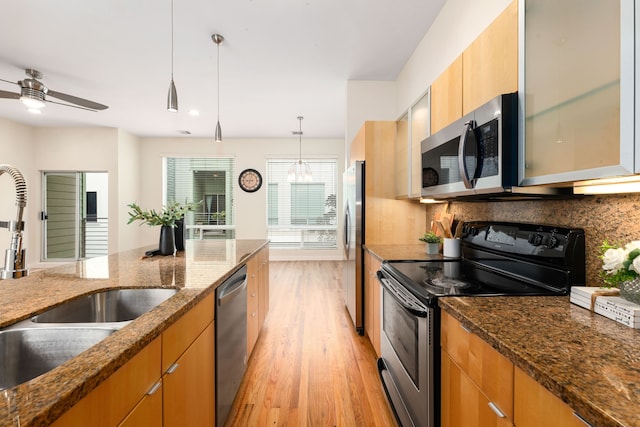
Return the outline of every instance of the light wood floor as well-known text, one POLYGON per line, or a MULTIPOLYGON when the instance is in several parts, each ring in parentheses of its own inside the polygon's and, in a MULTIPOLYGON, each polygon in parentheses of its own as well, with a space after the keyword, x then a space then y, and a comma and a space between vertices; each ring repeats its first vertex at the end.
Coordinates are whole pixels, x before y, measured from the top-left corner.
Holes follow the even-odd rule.
POLYGON ((249 363, 247 371, 226 425, 231 426, 310 426, 397 426, 378 377, 375 353, 367 338, 357 335, 344 305, 342 294, 342 263, 328 261, 306 262, 270 262, 270 311, 249 363))

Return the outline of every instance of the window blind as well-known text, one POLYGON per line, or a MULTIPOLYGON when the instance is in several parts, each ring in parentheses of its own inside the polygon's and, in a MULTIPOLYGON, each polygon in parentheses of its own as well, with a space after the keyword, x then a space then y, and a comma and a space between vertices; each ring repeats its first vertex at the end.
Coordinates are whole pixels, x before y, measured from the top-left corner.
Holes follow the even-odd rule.
POLYGON ((166 157, 165 162, 165 192, 166 198, 165 203, 178 202, 202 202, 196 211, 188 212, 185 223, 191 232, 188 237, 213 238, 235 238, 235 224, 233 200, 233 193, 235 178, 235 158, 178 158, 166 157))
POLYGON ((312 170, 313 182, 288 182, 288 170, 295 160, 287 159, 268 159, 267 164, 267 232, 271 248, 304 249, 335 249, 337 245, 337 225, 336 206, 337 184, 337 159, 323 159, 305 160, 312 170))

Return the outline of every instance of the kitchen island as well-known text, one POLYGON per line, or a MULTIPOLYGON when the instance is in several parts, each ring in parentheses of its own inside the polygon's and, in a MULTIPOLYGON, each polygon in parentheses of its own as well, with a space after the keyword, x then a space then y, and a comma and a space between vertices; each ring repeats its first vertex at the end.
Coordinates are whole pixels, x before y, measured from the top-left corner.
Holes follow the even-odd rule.
POLYGON ((13 426, 17 416, 21 426, 46 425, 54 421, 123 366, 185 314, 214 292, 215 288, 268 244, 268 240, 187 240, 185 251, 175 256, 143 258, 145 250, 153 248, 142 248, 53 268, 37 271, 22 279, 0 281, 0 327, 6 327, 81 295, 103 290, 125 288, 162 287, 179 289, 176 294, 76 357, 42 375, 11 389, 3 391, 0 406, 0 426, 13 426))
MULTIPOLYGON (((512 362, 515 368, 524 372, 561 400, 593 426, 640 427, 640 331, 622 325, 569 302, 569 297, 496 297, 484 298, 462 297, 447 297, 438 299, 441 309, 462 324, 463 328, 476 335, 512 362)), ((542 408, 542 416, 551 417, 546 408, 542 408)), ((554 426, 554 419, 547 418, 545 424, 554 426)), ((516 426, 518 417, 517 396, 516 397, 516 426)))

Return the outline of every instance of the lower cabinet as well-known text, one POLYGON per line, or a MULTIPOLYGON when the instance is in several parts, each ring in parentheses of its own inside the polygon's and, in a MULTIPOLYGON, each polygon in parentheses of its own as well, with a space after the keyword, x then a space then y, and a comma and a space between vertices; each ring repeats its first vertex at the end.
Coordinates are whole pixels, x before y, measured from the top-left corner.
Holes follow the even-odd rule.
POLYGON ((252 352, 269 310, 269 251, 268 246, 262 249, 247 261, 247 272, 248 276, 247 281, 247 325, 248 329, 247 334, 247 359, 252 352))
POLYGON ((214 331, 214 294, 211 293, 114 373, 53 423, 54 427, 70 427, 91 425, 96 427, 131 426, 182 426, 186 425, 215 426, 214 331))
POLYGON ((476 335, 463 328, 462 324, 445 312, 441 314, 441 343, 442 351, 441 392, 442 426, 513 426, 513 379, 514 367, 511 362, 476 335))
POLYGON ((376 275, 381 266, 381 261, 370 253, 365 251, 364 259, 365 267, 364 288, 364 321, 365 332, 373 346, 377 356, 381 356, 380 340, 381 338, 381 310, 380 306, 381 302, 381 291, 380 284, 376 275))
POLYGON ((513 364, 479 337, 465 329, 462 324, 443 310, 441 317, 441 427, 463 426, 467 427, 482 426, 510 427, 514 425, 518 427, 536 427, 550 425, 568 427, 584 427, 589 425, 578 416, 570 407, 530 376, 513 364))
POLYGON ((515 422, 518 427, 535 427, 543 425, 548 425, 549 420, 554 420, 554 425, 566 427, 584 427, 590 425, 584 421, 566 404, 560 399, 520 369, 516 367, 514 378, 514 388, 515 422))

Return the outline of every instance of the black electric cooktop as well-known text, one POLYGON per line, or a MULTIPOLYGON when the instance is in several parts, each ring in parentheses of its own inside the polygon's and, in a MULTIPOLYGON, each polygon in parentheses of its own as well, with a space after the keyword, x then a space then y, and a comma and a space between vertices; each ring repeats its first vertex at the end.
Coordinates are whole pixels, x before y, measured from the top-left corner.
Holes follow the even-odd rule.
POLYGON ((571 285, 584 283, 584 232, 579 230, 528 224, 485 222, 466 222, 461 240, 462 258, 424 261, 392 261, 382 263, 382 274, 392 277, 417 297, 425 301, 442 296, 496 296, 569 295, 571 285))

